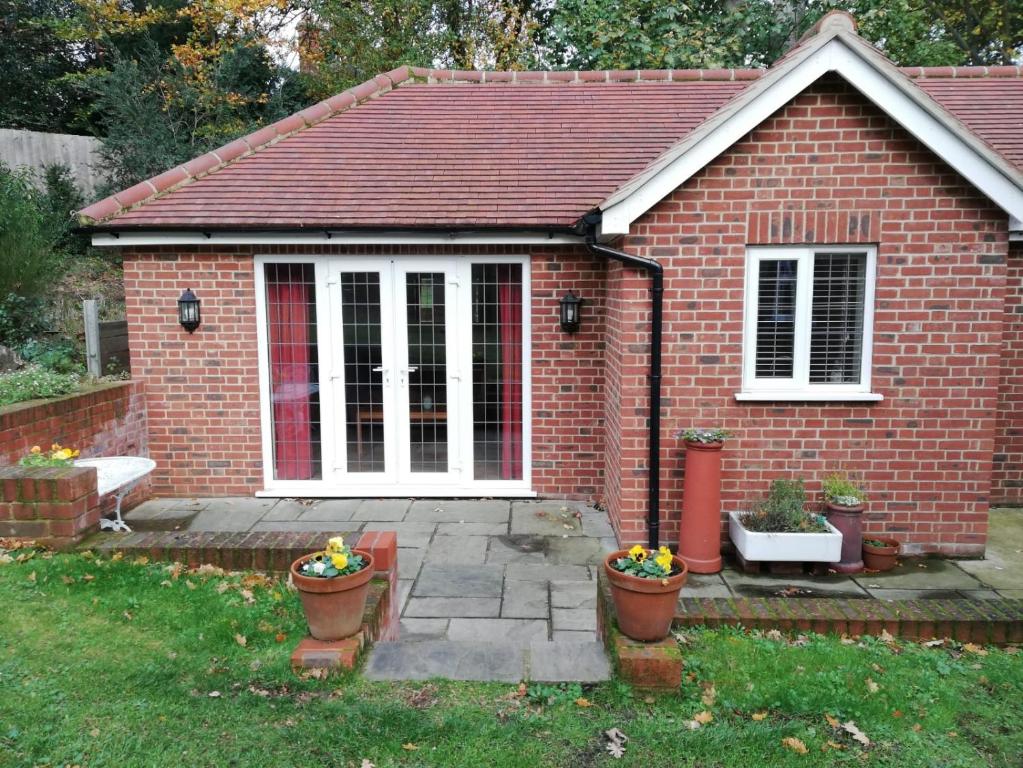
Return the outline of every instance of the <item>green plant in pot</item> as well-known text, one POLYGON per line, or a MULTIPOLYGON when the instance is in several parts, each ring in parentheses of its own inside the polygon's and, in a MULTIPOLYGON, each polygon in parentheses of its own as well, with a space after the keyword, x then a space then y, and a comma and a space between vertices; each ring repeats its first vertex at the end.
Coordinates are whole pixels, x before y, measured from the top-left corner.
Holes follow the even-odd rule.
POLYGON ((637 545, 628 550, 620 550, 609 554, 605 560, 605 572, 609 582, 619 630, 632 639, 646 642, 660 640, 668 636, 681 588, 685 583, 688 573, 686 563, 664 546, 652 551, 637 545))
POLYGON ((298 592, 312 637, 319 640, 333 641, 354 635, 361 627, 370 581, 374 571, 373 557, 369 552, 348 548, 341 536, 329 538, 327 549, 294 560, 290 570, 292 581, 298 592))
POLYGON ((822 488, 826 516, 830 523, 843 534, 842 554, 840 561, 832 566, 837 571, 843 573, 852 573, 861 571, 864 566, 862 555, 862 516, 867 496, 861 485, 843 473, 832 473, 823 479, 822 488))
POLYGON ((863 560, 865 568, 874 571, 887 571, 892 569, 896 566, 901 547, 900 543, 895 539, 870 537, 863 540, 863 560))

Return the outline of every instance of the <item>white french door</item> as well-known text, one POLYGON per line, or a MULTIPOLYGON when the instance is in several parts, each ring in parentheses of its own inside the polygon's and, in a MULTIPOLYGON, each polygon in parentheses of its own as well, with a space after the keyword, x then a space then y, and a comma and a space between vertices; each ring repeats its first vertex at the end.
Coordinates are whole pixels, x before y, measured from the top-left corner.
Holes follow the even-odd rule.
POLYGON ((532 495, 529 484, 529 320, 528 261, 503 257, 335 257, 311 259, 265 257, 257 259, 257 289, 264 295, 258 311, 262 332, 261 363, 264 373, 264 455, 267 495, 352 496, 413 496, 532 495))

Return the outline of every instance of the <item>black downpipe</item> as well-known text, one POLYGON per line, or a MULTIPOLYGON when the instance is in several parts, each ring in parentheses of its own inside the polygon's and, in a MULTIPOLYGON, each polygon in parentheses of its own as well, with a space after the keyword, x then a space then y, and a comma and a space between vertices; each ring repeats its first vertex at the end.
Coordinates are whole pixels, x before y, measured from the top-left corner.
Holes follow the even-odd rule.
POLYGON ((663 301, 663 266, 656 261, 637 256, 597 243, 594 234, 595 227, 591 226, 586 239, 587 248, 594 254, 618 261, 626 265, 648 271, 651 278, 652 303, 650 363, 649 424, 649 476, 648 523, 649 547, 656 550, 659 546, 660 508, 660 427, 662 359, 663 301))

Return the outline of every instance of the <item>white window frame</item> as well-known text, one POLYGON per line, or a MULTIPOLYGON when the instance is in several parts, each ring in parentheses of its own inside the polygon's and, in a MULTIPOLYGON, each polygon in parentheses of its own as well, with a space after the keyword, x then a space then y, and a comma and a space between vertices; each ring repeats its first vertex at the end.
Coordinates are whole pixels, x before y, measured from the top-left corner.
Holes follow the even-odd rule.
POLYGON ((877 257, 876 247, 865 245, 812 245, 808 246, 752 246, 747 248, 745 271, 742 390, 734 395, 737 400, 783 401, 788 400, 815 401, 881 401, 884 395, 871 392, 871 368, 877 257), (809 373, 814 258, 817 253, 828 254, 852 253, 866 255, 863 326, 860 380, 859 384, 810 384, 809 373), (765 261, 793 261, 797 262, 793 378, 756 378, 756 352, 759 276, 759 264, 765 261))

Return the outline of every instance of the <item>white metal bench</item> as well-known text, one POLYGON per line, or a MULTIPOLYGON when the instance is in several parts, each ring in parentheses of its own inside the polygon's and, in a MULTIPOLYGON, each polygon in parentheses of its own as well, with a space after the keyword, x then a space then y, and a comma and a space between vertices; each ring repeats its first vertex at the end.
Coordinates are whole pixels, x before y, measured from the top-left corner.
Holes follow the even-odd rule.
POLYGON ((94 467, 97 471, 97 491, 100 497, 110 494, 114 495, 116 502, 114 519, 101 518, 100 529, 118 532, 130 532, 130 529, 121 517, 121 505, 124 498, 143 479, 155 468, 156 464, 153 460, 141 457, 123 456, 92 458, 75 460, 73 465, 81 467, 94 467))

